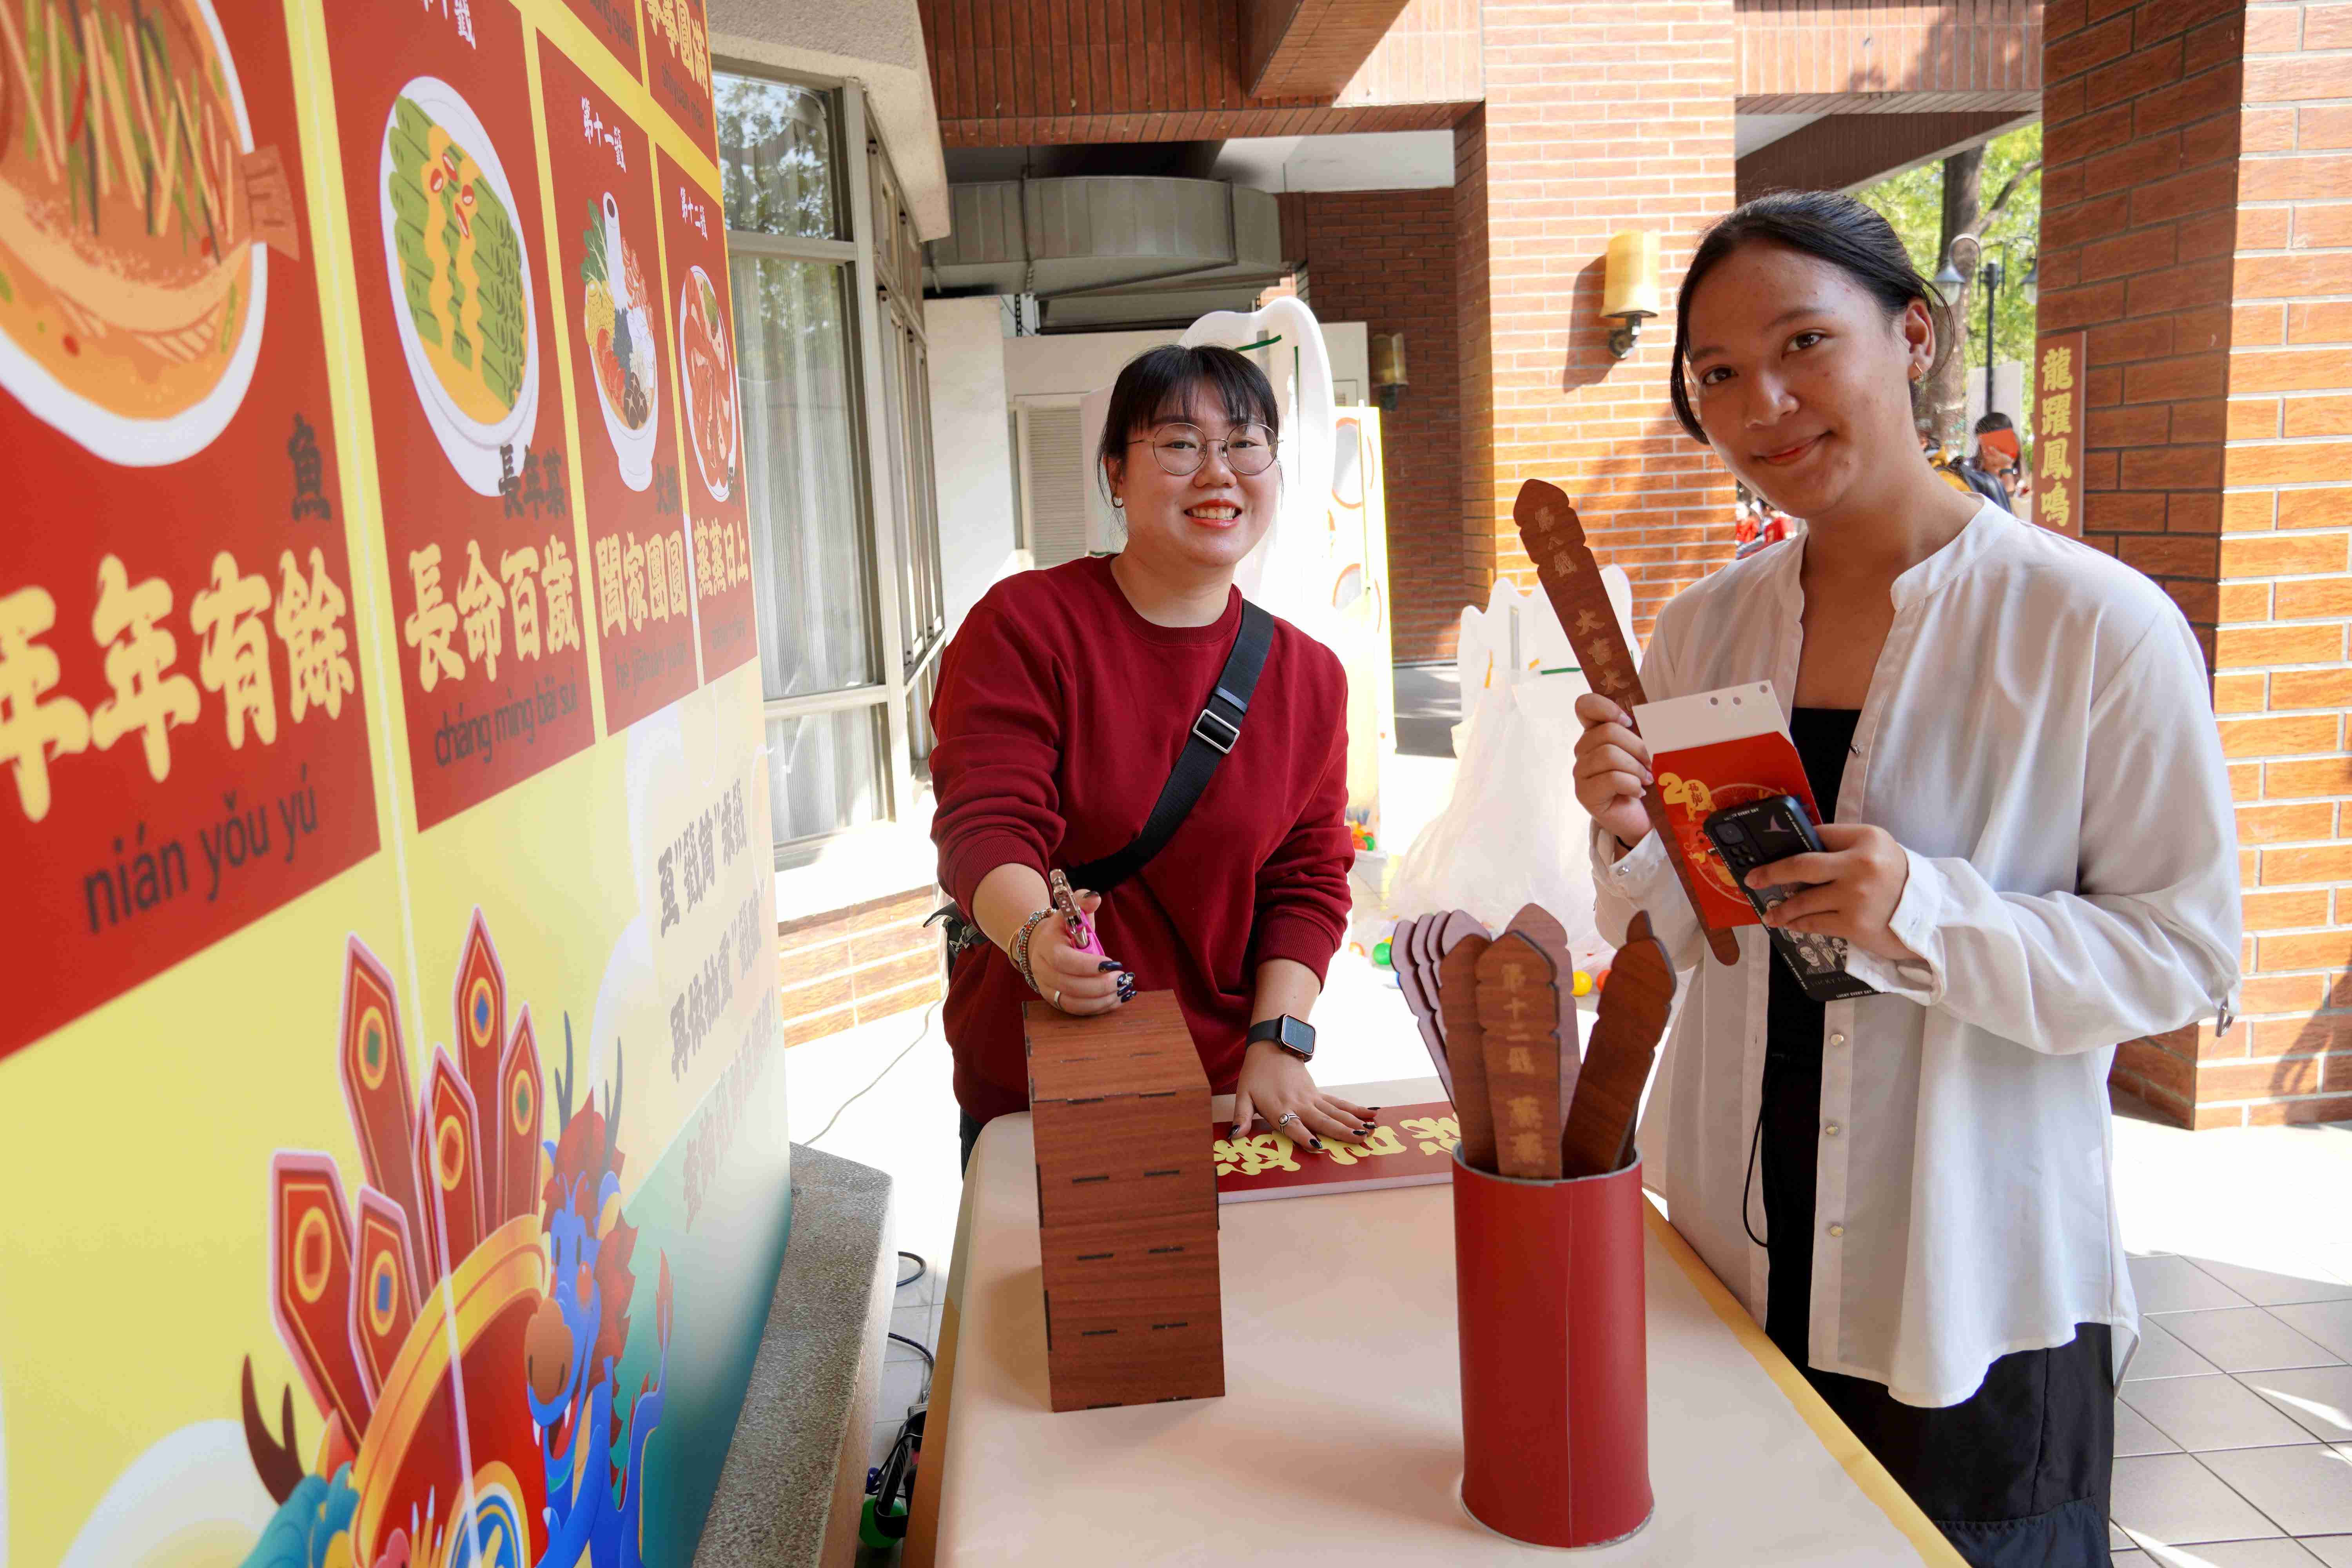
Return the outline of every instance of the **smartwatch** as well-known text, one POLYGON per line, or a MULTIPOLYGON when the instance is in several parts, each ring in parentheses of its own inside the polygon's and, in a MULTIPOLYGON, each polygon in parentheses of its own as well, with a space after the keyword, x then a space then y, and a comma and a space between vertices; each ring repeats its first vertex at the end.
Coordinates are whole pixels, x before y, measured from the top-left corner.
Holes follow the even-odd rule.
POLYGON ((1253 1025, 1246 1034, 1246 1042, 1269 1041, 1302 1061, 1311 1061, 1315 1051, 1316 1032, 1312 1026, 1297 1018, 1286 1015, 1253 1025))

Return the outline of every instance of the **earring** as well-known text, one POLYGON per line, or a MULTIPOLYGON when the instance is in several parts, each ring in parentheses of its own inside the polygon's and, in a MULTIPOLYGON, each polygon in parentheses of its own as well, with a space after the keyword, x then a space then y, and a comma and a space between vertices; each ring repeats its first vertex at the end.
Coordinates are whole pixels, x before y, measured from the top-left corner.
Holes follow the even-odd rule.
POLYGON ((1116 495, 1110 500, 1115 510, 1123 510, 1124 506, 1123 498, 1116 495))
POLYGON ((1910 366, 1908 374, 1910 382, 1916 384, 1922 380, 1923 367, 1915 362, 1910 366))

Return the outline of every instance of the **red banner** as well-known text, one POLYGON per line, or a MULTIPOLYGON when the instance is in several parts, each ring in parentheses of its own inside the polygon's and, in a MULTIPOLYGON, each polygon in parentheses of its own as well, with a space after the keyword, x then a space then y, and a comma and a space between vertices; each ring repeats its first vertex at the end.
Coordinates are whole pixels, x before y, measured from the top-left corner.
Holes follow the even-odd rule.
MULTIPOLYGON (((640 15, 636 0, 563 0, 567 8, 587 26, 589 29, 634 76, 638 60, 638 36, 640 15)), ((542 61, 555 58, 553 50, 542 51, 542 61)), ((551 118, 549 124, 551 132, 558 121, 551 118)))
POLYGON ((757 655, 751 577, 750 535, 744 495, 743 432, 722 215, 717 203, 681 174, 666 155, 657 153, 657 184, 677 350, 672 357, 686 450, 680 463, 689 524, 705 680, 736 667, 757 655))
POLYGON ((533 247, 543 232, 520 16, 506 5, 451 0, 451 5, 339 7, 329 31, 399 655, 417 821, 428 827, 582 750, 593 737, 583 626, 591 612, 587 574, 574 555, 572 504, 548 307, 533 247))
MULTIPOLYGON (((331 408, 283 15, 274 0, 133 8, 102 0, 78 11, 79 37, 101 39, 97 92, 59 92, 52 117, 18 96, 0 167, 20 215, 0 231, 0 433, 9 489, 6 563, 0 567, 0 866, 6 867, 5 938, 0 942, 0 1058, 319 885, 377 848, 376 808, 331 408)), ((83 80, 84 68, 56 51, 37 57, 43 82, 83 80)))
POLYGON ((654 98, 687 132, 696 146, 716 157, 717 139, 705 0, 646 0, 645 83, 654 98))
POLYGON ((664 298, 655 226, 654 175, 649 141, 580 70, 553 49, 542 49, 541 58, 559 244, 554 286, 563 295, 572 336, 569 345, 580 434, 585 514, 608 732, 616 732, 696 688, 697 669, 680 469, 674 444, 663 437, 672 426, 673 312, 664 298))

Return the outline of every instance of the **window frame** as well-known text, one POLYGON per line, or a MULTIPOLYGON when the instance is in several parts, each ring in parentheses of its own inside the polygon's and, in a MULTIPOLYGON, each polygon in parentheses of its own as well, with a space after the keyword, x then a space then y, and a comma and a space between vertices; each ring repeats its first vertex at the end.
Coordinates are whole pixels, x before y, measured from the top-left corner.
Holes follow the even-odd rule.
POLYGON ((839 153, 834 171, 848 237, 818 238, 725 229, 731 267, 735 255, 829 265, 847 270, 855 458, 864 475, 863 540, 870 559, 867 611, 877 681, 761 702, 762 723, 878 707, 886 752, 879 760, 881 807, 877 822, 772 842, 777 869, 807 864, 834 841, 906 819, 918 799, 908 703, 935 664, 945 640, 941 631, 926 627, 919 647, 909 640, 900 593, 901 573, 927 565, 914 530, 929 529, 930 595, 944 604, 935 484, 929 446, 932 427, 927 384, 912 386, 908 365, 926 364, 929 349, 920 310, 920 278, 896 278, 920 251, 904 212, 898 171, 868 118, 866 97, 859 82, 785 69, 754 60, 719 57, 713 70, 802 88, 826 94, 839 153), (909 397, 908 442, 926 442, 923 453, 896 451, 885 379, 897 373, 909 397), (924 357, 897 354, 883 334, 892 321, 906 329, 924 357), (877 212, 877 193, 887 193, 895 210, 877 212))

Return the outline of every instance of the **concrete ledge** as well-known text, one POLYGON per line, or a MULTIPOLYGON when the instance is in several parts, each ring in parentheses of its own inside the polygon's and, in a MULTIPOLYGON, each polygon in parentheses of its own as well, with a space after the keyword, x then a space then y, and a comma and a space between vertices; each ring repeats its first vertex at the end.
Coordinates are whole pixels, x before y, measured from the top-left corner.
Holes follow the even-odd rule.
POLYGON ((875 1415, 897 1273, 890 1219, 891 1178, 883 1172, 798 1144, 793 1147, 791 1233, 742 1407, 694 1560, 697 1568, 792 1568, 849 1563, 855 1560, 871 1426, 875 1415))

